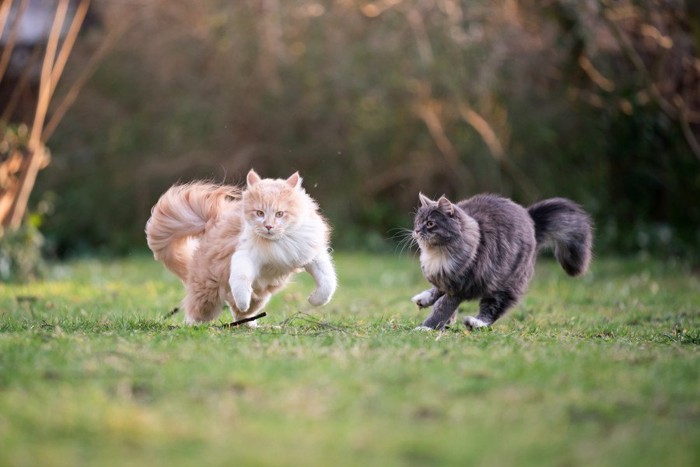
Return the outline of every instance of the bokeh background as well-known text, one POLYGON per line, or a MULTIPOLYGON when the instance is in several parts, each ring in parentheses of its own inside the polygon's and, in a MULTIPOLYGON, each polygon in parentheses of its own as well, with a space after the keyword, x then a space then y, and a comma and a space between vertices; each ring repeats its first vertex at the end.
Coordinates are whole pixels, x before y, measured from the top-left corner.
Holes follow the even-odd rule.
POLYGON ((700 240, 700 64, 700 3, 689 0, 334 0, 119 0, 93 0, 93 20, 77 43, 61 83, 73 83, 105 41, 111 44, 48 143, 53 161, 40 173, 29 207, 40 219, 48 253, 59 257, 88 253, 123 254, 146 249, 143 228, 157 197, 173 183, 198 178, 240 183, 251 166, 264 176, 281 177, 301 170, 306 185, 334 226, 335 247, 394 251, 396 228, 410 226, 418 192, 460 199, 482 191, 501 193, 525 205, 544 197, 567 196, 579 202, 596 217, 598 254, 643 252, 698 261, 700 240))

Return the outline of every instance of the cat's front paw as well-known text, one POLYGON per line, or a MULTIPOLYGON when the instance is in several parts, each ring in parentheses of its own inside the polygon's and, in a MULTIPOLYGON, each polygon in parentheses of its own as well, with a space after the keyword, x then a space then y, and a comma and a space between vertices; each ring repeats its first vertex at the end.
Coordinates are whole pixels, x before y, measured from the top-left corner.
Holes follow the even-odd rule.
POLYGON ((436 330, 432 328, 427 326, 422 325, 415 328, 414 327, 414 331, 434 331, 436 330))
POLYGON ((487 327, 491 324, 477 318, 471 316, 467 316, 463 321, 466 327, 470 330, 475 330, 481 328, 487 327))
POLYGON ((335 275, 317 282, 317 286, 313 293, 308 298, 308 302, 313 306, 321 306, 327 304, 332 299, 337 287, 337 282, 335 279, 335 275))
POLYGON ((424 308, 428 307, 432 305, 432 294, 430 290, 426 290, 412 297, 412 302, 416 304, 420 308, 424 308))
POLYGON ((309 303, 314 306, 321 306, 327 304, 331 299, 334 291, 326 288, 317 288, 308 298, 309 303))
POLYGON ((232 289, 233 300, 235 305, 239 312, 244 313, 249 310, 251 302, 252 294, 252 289, 248 288, 249 289, 241 288, 235 289, 237 290, 232 289))

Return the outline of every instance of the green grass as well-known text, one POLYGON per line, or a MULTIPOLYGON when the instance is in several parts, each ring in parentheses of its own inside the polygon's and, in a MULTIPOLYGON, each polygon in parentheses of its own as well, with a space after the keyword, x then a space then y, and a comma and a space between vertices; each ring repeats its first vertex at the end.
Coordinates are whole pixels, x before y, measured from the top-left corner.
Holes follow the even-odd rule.
MULTIPOLYGON (((700 466, 700 277, 680 265, 642 260, 597 260, 590 275, 571 280, 552 262, 542 258, 529 293, 522 303, 492 329, 469 333, 458 326, 441 333, 413 332, 426 313, 415 309, 408 298, 425 287, 415 258, 337 254, 340 289, 329 306, 313 310, 304 302, 313 285, 304 275, 272 300, 259 329, 216 327, 231 320, 228 313, 211 326, 188 328, 181 324, 182 316, 162 317, 181 300, 182 286, 155 261, 145 257, 109 262, 86 260, 53 267, 49 280, 24 286, 0 285, 0 466, 132 465, 167 466, 192 465, 485 465, 700 466)), ((474 311, 475 303, 469 303, 461 311, 474 311)))

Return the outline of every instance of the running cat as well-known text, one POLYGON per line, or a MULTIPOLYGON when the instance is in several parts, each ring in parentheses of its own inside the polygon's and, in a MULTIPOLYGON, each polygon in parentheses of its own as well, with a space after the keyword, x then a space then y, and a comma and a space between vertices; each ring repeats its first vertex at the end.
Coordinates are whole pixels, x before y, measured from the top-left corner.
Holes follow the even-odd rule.
POLYGON ((315 278, 316 290, 307 298, 313 306, 328 304, 335 291, 337 280, 329 249, 330 227, 318 211, 319 207, 301 186, 302 180, 298 172, 286 179, 263 179, 252 169, 247 176, 247 186, 243 191, 238 187, 201 182, 173 186, 160 197, 146 225, 147 242, 155 257, 182 280, 186 293, 183 303, 186 323, 193 324, 212 320, 220 314, 223 304, 227 303, 235 320, 245 318, 262 309, 273 294, 283 288, 292 274, 304 269, 315 278))
POLYGON ((433 306, 432 311, 422 323, 421 329, 441 329, 452 320, 460 303, 466 300, 480 299, 479 312, 476 317, 468 316, 463 320, 467 328, 472 329, 490 326, 523 297, 533 274, 537 252, 542 247, 553 246, 555 256, 565 271, 573 277, 583 274, 587 271, 592 255, 592 222, 588 214, 578 205, 568 199, 554 198, 541 201, 526 209, 508 199, 490 194, 478 195, 455 204, 443 196, 435 202, 419 193, 421 206, 415 214, 413 236, 420 248, 420 261, 423 274, 433 287, 414 296, 411 300, 421 308, 433 306))

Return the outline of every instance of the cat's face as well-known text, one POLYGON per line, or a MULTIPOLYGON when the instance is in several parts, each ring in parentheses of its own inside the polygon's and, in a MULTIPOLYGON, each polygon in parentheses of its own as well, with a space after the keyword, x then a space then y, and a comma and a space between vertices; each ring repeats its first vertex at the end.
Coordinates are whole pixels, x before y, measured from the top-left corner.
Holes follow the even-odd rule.
POLYGON ((460 220, 455 206, 443 196, 437 201, 432 201, 420 193, 421 206, 415 215, 413 235, 422 249, 447 245, 459 239, 460 235, 460 220))
POLYGON ((276 179, 261 179, 252 169, 247 176, 247 189, 243 192, 242 199, 245 220, 255 235, 268 240, 277 240, 285 236, 289 229, 297 223, 301 214, 302 199, 304 192, 301 188, 301 178, 297 172, 286 180, 276 179))

